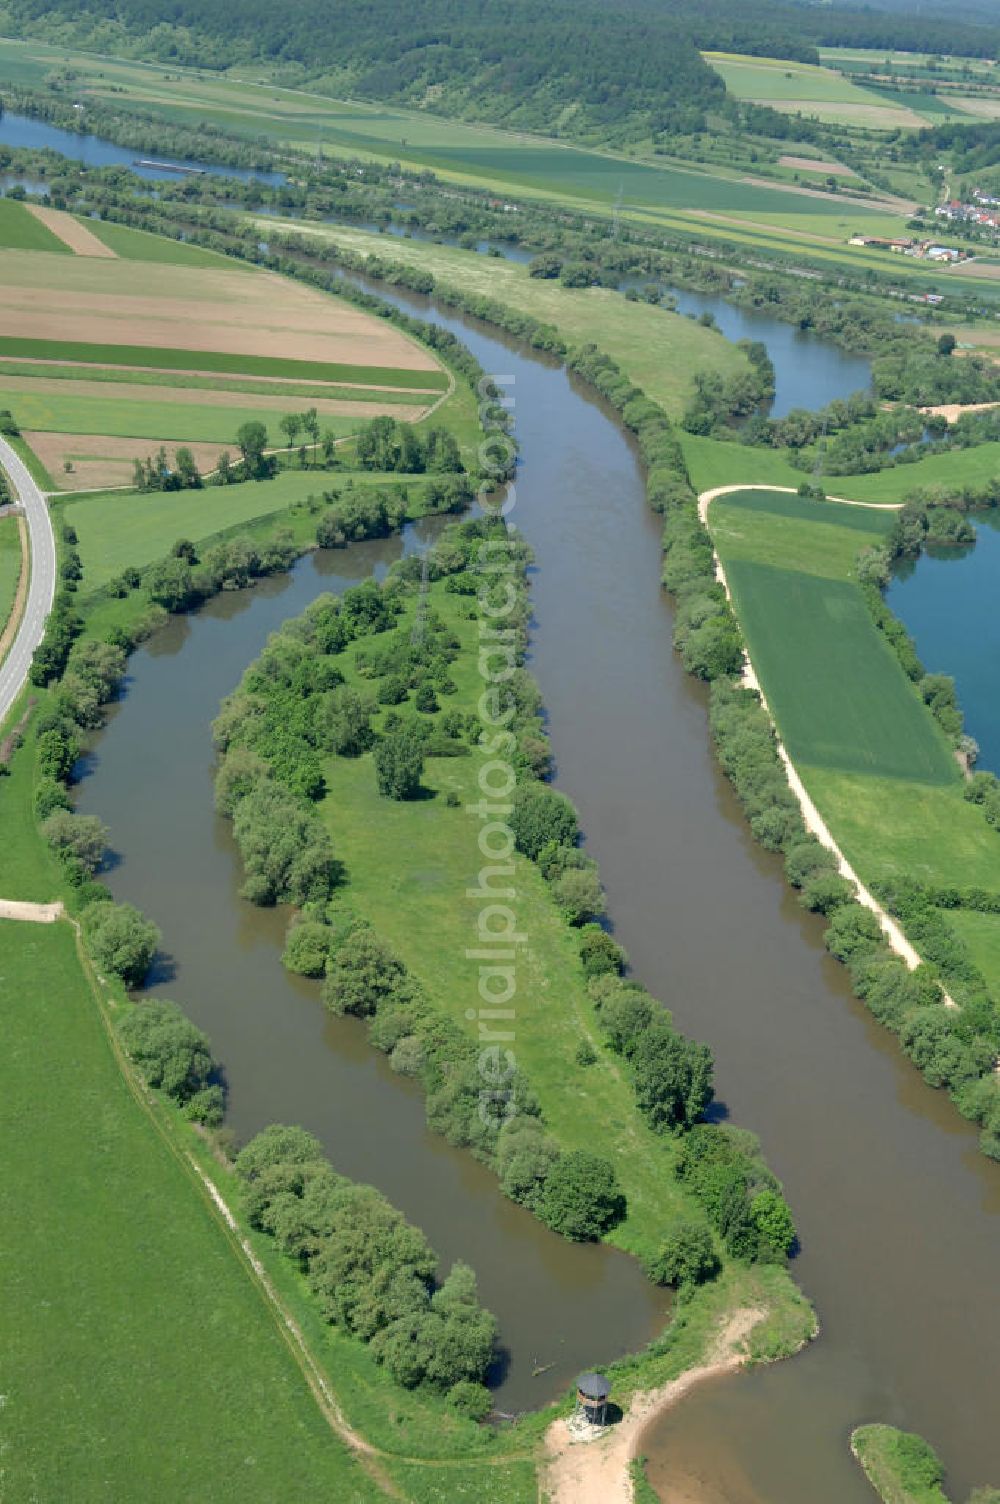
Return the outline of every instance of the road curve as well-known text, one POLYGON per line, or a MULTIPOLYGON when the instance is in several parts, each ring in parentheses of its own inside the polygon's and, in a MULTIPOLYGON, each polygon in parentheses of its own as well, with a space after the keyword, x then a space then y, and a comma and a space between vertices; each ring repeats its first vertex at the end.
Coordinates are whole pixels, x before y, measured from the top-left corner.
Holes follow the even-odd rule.
POLYGON ((35 649, 41 641, 54 594, 56 575, 56 554, 54 537, 46 499, 23 462, 7 441, 0 436, 0 463, 9 478, 13 492, 24 508, 30 539, 30 579, 28 595, 18 632, 7 656, 0 668, 0 725, 5 720, 26 679, 35 649))

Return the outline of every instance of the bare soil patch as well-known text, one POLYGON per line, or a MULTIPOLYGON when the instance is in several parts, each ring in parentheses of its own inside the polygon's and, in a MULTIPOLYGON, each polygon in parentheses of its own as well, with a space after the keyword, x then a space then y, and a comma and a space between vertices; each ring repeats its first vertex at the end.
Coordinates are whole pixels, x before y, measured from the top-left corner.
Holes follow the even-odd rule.
POLYGON ((25 431, 23 437, 61 489, 71 491, 128 485, 132 483, 134 458, 155 454, 162 442, 170 456, 177 447, 186 447, 191 450, 199 469, 204 474, 215 468, 220 453, 227 448, 233 453, 233 445, 142 437, 134 438, 25 431), (67 474, 64 469, 65 460, 71 461, 74 469, 67 474))
POLYGON ((94 381, 39 377, 8 377, 0 374, 0 391, 89 396, 111 401, 125 398, 156 403, 258 409, 278 414, 313 406, 321 416, 355 416, 360 419, 389 414, 403 421, 416 421, 426 410, 428 403, 400 404, 379 402, 374 392, 371 400, 352 401, 316 397, 283 399, 279 388, 272 394, 247 393, 231 390, 155 386, 135 383, 94 381))
MULTIPOLYGON (((990 280, 1000 280, 1000 262, 975 259, 970 261, 953 264, 949 269, 951 276, 983 278, 990 280)), ((977 330, 976 337, 976 343, 992 343, 996 341, 984 339, 977 330)), ((969 339, 968 331, 964 331, 964 338, 969 339)))
POLYGON ((954 424, 963 413, 988 411, 1000 406, 1000 403, 989 403, 963 404, 944 404, 922 407, 918 410, 925 414, 939 416, 943 416, 949 424, 954 424))
POLYGON ((778 165, 798 170, 815 171, 837 176, 855 177, 857 175, 847 165, 834 161, 813 159, 800 156, 784 154, 779 157, 778 165))
POLYGON ((118 260, 117 253, 101 241, 84 225, 64 211, 37 205, 27 205, 28 211, 79 256, 110 258, 118 260))
POLYGON ((975 96, 955 95, 950 97, 955 106, 974 115, 989 119, 1000 119, 1000 99, 995 96, 975 96))
POLYGON ((565 1420, 556 1421, 545 1435, 549 1460, 544 1482, 553 1504, 631 1504, 633 1494, 628 1472, 630 1462, 640 1454, 642 1438, 648 1426, 704 1379, 737 1371, 745 1362, 745 1339, 766 1313, 744 1308, 733 1313, 718 1334, 702 1364, 691 1369, 659 1389, 635 1394, 622 1421, 597 1438, 589 1441, 573 1441, 565 1420))

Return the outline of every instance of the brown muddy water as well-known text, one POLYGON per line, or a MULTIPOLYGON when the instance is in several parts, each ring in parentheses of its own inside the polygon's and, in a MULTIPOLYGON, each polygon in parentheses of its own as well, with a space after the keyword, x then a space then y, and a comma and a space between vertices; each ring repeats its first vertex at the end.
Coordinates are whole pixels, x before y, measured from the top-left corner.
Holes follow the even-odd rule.
MULTIPOLYGON (((523 463, 512 517, 535 548, 533 665, 546 701, 561 787, 575 799, 635 973, 716 1053, 718 1093, 732 1120, 757 1132, 793 1206, 803 1243, 793 1272, 819 1310, 823 1336, 798 1359, 698 1390, 646 1437, 652 1481, 664 1499, 686 1484, 711 1504, 863 1504, 872 1496, 846 1449, 852 1426, 875 1418, 923 1432, 943 1457, 956 1499, 975 1483, 1000 1480, 995 1358, 1000 1351, 1000 1169, 978 1156, 974 1135, 940 1094, 930 1091, 846 989, 842 969, 824 954, 821 925, 796 907, 777 862, 755 846, 708 749, 704 693, 685 676, 670 647, 671 609, 659 589, 659 524, 646 510, 636 456, 610 417, 563 373, 470 322, 437 311, 494 374, 511 374, 523 463)), ((81 788, 81 808, 108 821, 121 862, 108 878, 117 896, 136 902, 160 922, 169 952, 158 985, 209 1031, 229 1076, 231 1123, 242 1136, 272 1119, 301 1122, 320 1134, 338 1168, 376 1183, 422 1227, 446 1260, 460 1255, 473 1263, 512 1356, 499 1401, 511 1408, 545 1399, 580 1367, 640 1343, 658 1324, 657 1303, 632 1262, 609 1250, 566 1246, 498 1194, 492 1176, 426 1132, 418 1094, 387 1069, 352 1023, 325 1018, 314 987, 286 976, 278 958, 285 917, 241 903, 234 849, 211 807, 209 718, 271 629, 323 588, 337 589, 420 542, 412 531, 406 539, 303 560, 292 575, 173 623, 132 660, 132 679, 81 788), (558 1368, 532 1381, 531 1367, 554 1361, 558 1368)), ((396 297, 400 305, 424 313, 426 300, 396 297)))

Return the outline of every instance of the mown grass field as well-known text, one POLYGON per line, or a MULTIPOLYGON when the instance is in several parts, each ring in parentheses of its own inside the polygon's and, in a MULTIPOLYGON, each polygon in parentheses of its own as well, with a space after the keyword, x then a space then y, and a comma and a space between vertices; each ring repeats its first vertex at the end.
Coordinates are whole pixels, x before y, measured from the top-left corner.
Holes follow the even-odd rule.
MULTIPOLYGON (((677 432, 692 485, 697 493, 720 486, 764 484, 797 488, 804 478, 802 472, 793 469, 777 451, 741 445, 707 437, 691 435, 679 428, 677 432)), ((724 504, 720 501, 712 506, 724 504)))
POLYGON ((1000 839, 986 824, 981 811, 963 798, 961 779, 946 786, 895 778, 880 778, 811 766, 800 769, 809 791, 850 861, 866 881, 909 876, 930 885, 980 886, 1000 892, 1000 839))
POLYGON ((14 516, 0 517, 0 637, 7 626, 14 602, 22 565, 22 555, 18 519, 14 516))
POLYGON ((30 212, 24 204, 12 199, 0 199, 0 249, 13 249, 29 251, 42 251, 60 254, 71 254, 68 247, 36 218, 30 212))
POLYGON ((744 355, 718 333, 666 310, 629 302, 614 291, 596 288, 572 291, 550 281, 530 277, 526 267, 515 262, 482 257, 475 252, 397 237, 387 245, 385 236, 353 229, 289 223, 282 228, 316 235, 361 254, 391 258, 430 272, 442 283, 475 295, 492 298, 554 325, 571 345, 594 342, 618 361, 636 383, 675 416, 687 405, 694 370, 707 367, 729 375, 744 368, 744 355))
POLYGON ((383 1497, 346 1453, 321 1416, 276 1326, 203 1196, 125 1085, 77 958, 71 927, 6 924, 0 925, 0 948, 5 1046, 0 1059, 0 1099, 6 1148, 0 1224, 6 1289, 2 1363, 5 1404, 4 1492, 11 1500, 212 1499, 240 1501, 324 1497, 360 1504, 383 1497))

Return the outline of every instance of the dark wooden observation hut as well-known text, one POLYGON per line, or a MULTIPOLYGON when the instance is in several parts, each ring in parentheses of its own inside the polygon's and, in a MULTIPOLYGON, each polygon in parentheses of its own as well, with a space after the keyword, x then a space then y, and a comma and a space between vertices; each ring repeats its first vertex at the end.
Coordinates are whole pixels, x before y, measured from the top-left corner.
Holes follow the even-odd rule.
POLYGON ((602 1375, 595 1373, 584 1373, 577 1381, 577 1413, 594 1426, 603 1426, 607 1423, 608 1402, 611 1389, 610 1383, 602 1375))

